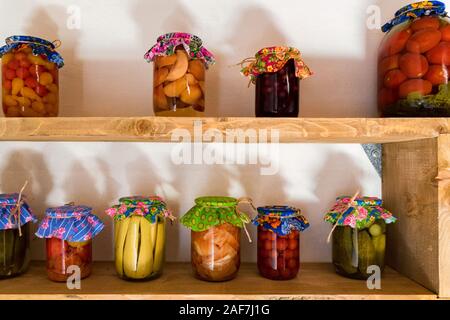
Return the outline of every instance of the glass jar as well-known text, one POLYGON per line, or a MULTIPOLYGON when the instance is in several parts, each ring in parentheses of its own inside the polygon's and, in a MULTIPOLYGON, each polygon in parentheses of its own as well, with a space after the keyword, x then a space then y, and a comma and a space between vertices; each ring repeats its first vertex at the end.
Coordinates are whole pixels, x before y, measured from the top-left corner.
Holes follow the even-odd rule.
POLYGON ((23 196, 16 194, 0 194, 0 279, 5 279, 20 275, 26 271, 28 267, 30 259, 30 233, 29 222, 37 222, 23 196), (20 224, 18 223, 20 215, 20 224))
POLYGON ((309 227, 309 223, 304 216, 301 215, 301 210, 286 206, 269 206, 267 207, 259 207, 257 217, 252 221, 258 228, 258 240, 257 263, 260 274, 264 277, 273 280, 289 280, 295 278, 299 272, 300 264, 300 232, 309 227))
POLYGON ((200 197, 195 200, 196 205, 187 212, 181 219, 182 224, 191 229, 191 259, 194 275, 201 280, 216 282, 231 280, 237 275, 240 265, 240 234, 241 228, 245 228, 245 224, 250 221, 247 215, 238 209, 238 203, 247 202, 251 204, 251 200, 246 198, 238 199, 227 197, 213 197, 200 197))
POLYGON ((162 274, 165 257, 166 235, 166 218, 174 220, 164 201, 158 197, 127 197, 119 199, 119 205, 114 206, 106 211, 107 214, 114 218, 115 230, 114 243, 115 241, 115 261, 116 271, 120 278, 127 280, 148 280, 156 278, 162 274))
POLYGON ((384 269, 385 263, 384 263, 386 243, 386 224, 393 223, 397 220, 390 212, 382 208, 382 202, 379 198, 367 197, 356 198, 352 201, 351 197, 339 197, 335 206, 325 215, 325 220, 333 224, 332 235, 332 258, 333 264, 337 273, 346 277, 354 279, 366 279, 372 275, 374 271, 368 267, 373 266, 378 266, 381 273, 384 269))
POLYGON ((13 36, 6 39, 7 45, 0 48, 0 56, 2 59, 2 94, 3 110, 6 117, 57 117, 59 110, 59 74, 58 69, 63 66, 63 58, 55 51, 56 47, 55 44, 39 38, 24 36, 13 36))
POLYGON ((396 17, 381 28, 386 34, 380 46, 378 61, 378 107, 380 115, 384 117, 450 117, 450 94, 448 82, 448 66, 450 66, 450 20, 447 16, 444 3, 437 1, 424 1, 404 7, 396 13, 396 17))
POLYGON ((205 109, 205 72, 208 67, 214 63, 213 55, 202 46, 202 40, 196 36, 185 33, 171 33, 160 36, 157 40, 157 44, 152 47, 145 56, 146 60, 154 62, 153 95, 153 99, 154 111, 156 116, 183 116, 187 117, 196 116, 203 116, 205 109))
POLYGON ((256 86, 256 103, 255 112, 257 117, 298 117, 299 113, 299 100, 300 80, 312 75, 312 73, 302 60, 300 50, 290 47, 270 47, 262 49, 256 53, 255 58, 250 58, 243 60, 242 66, 246 63, 250 63, 241 69, 242 75, 250 76, 251 80, 256 86))
POLYGON ((63 206, 47 209, 45 217, 41 222, 35 236, 46 239, 47 273, 49 279, 56 282, 66 282, 68 278, 78 272, 81 280, 87 277, 91 274, 92 268, 92 239, 102 231, 104 225, 99 218, 92 213, 92 208, 85 206, 76 206, 72 204, 68 204, 63 206))

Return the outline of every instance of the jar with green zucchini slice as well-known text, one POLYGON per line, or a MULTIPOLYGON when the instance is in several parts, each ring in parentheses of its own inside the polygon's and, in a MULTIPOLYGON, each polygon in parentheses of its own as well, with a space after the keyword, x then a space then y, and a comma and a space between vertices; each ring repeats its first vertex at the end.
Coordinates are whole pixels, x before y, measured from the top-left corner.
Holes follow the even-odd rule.
POLYGON ((119 204, 108 209, 106 213, 114 219, 115 265, 119 277, 125 280, 136 281, 154 279, 162 274, 165 257, 166 233, 166 219, 175 220, 164 201, 158 197, 147 197, 136 196, 132 197, 126 197, 119 199, 119 204))
POLYGON ((21 194, 15 193, 13 194, 0 194, 0 279, 5 279, 20 275, 26 271, 28 267, 30 258, 30 248, 29 246, 30 232, 29 224, 37 221, 30 208, 21 194))
POLYGON ((380 271, 383 271, 385 264, 386 234, 386 225, 396 222, 397 219, 388 211, 382 207, 382 200, 374 197, 355 197, 353 198, 344 196, 337 198, 337 202, 329 212, 325 215, 324 220, 334 225, 331 236, 332 240, 332 260, 337 273, 346 277, 357 279, 366 279, 372 275, 374 271, 373 266, 378 266, 380 271))

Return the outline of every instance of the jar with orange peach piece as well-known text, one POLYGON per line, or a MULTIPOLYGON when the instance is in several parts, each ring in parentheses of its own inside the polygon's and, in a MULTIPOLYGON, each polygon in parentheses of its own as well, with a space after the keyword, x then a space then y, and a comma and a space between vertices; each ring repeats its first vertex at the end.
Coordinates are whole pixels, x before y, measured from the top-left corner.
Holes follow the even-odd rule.
POLYGON ((380 115, 386 117, 450 117, 450 88, 448 83, 450 62, 450 20, 447 16, 445 4, 439 1, 424 1, 409 5, 401 9, 396 13, 395 18, 383 26, 382 30, 386 33, 379 50, 378 75, 378 106, 380 115))
POLYGON ((145 58, 148 62, 154 62, 153 97, 154 111, 156 116, 203 116, 205 109, 205 74, 207 69, 215 62, 213 56, 202 44, 202 40, 196 36, 185 33, 171 33, 160 36, 157 40, 157 43, 146 53, 145 58))
POLYGON ((6 117, 57 117, 59 110, 59 77, 58 70, 65 64, 60 54, 55 51, 58 44, 53 43, 43 39, 27 36, 13 36, 6 39, 6 45, 0 48, 0 56, 2 60, 2 104, 4 113, 6 117))

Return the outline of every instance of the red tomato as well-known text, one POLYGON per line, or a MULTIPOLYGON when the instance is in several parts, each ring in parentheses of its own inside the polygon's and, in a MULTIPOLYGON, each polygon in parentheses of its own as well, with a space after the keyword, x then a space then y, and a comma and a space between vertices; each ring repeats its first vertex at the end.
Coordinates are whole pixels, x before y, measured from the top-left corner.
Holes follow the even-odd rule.
POLYGON ((277 262, 277 269, 280 270, 284 270, 286 267, 286 260, 282 257, 278 257, 277 262))
POLYGON ((407 43, 407 51, 414 53, 423 53, 428 51, 438 45, 441 40, 442 36, 440 30, 429 29, 424 29, 417 32, 413 34, 410 38, 407 43))
POLYGON ((17 60, 11 60, 8 64, 8 68, 15 70, 16 69, 20 66, 20 62, 17 60))
POLYGON ((398 54, 396 55, 390 56, 381 60, 378 67, 379 72, 378 72, 381 77, 384 77, 388 71, 399 68, 399 59, 400 55, 398 54))
POLYGON ((51 239, 47 239, 46 244, 47 252, 47 256, 50 257, 64 254, 65 253, 64 242, 63 240, 54 238, 49 238, 51 239))
POLYGON ((439 64, 450 65, 450 42, 441 42, 439 45, 427 52, 426 56, 430 64, 439 64))
POLYGON ((276 243, 277 249, 277 251, 285 251, 288 245, 288 243, 286 239, 278 239, 276 243))
POLYGON ((448 71, 446 66, 444 65, 430 65, 429 70, 425 76, 424 79, 429 81, 432 85, 436 85, 447 84, 448 82, 448 71))
POLYGON ((296 267, 297 269, 299 264, 297 259, 290 259, 287 264, 287 267, 290 269, 294 269, 295 271, 296 267))
POLYGON ((407 81, 400 85, 399 90, 399 96, 402 98, 407 98, 408 95, 412 93, 419 93, 422 95, 427 95, 431 93, 432 91, 432 83, 426 80, 417 79, 413 79, 407 81))
POLYGON ((48 93, 48 91, 45 86, 38 84, 36 88, 35 87, 35 92, 41 97, 43 97, 47 95, 48 93))
POLYGON ((290 240, 289 241, 288 246, 289 250, 294 250, 298 248, 298 240, 292 239, 290 240))
POLYGON ((12 81, 10 80, 5 80, 3 84, 3 87, 8 90, 11 90, 12 88, 12 81))
POLYGON ((15 59, 18 60, 22 60, 27 58, 25 57, 27 57, 25 53, 21 52, 19 52, 15 54, 15 59))
POLYGON ((269 251, 272 250, 272 241, 270 240, 266 240, 264 244, 264 249, 269 251))
POLYGON ((435 29, 435 30, 439 29, 440 23, 439 18, 435 17, 425 17, 415 20, 411 25, 411 30, 416 31, 429 28, 431 29, 435 29))
POLYGON ((38 83, 36 79, 32 77, 29 77, 25 79, 25 85, 28 87, 33 89, 37 87, 38 83))
POLYGON ((408 78, 421 78, 427 73, 429 65, 426 59, 423 55, 414 53, 406 53, 400 57, 399 61, 400 69, 408 78))
POLYGON ((41 74, 41 73, 46 72, 46 68, 42 66, 38 65, 31 65, 31 68, 30 66, 29 71, 32 76, 36 76, 36 77, 41 74))
POLYGON ((16 76, 16 74, 15 70, 11 69, 8 68, 5 73, 5 78, 9 80, 13 80, 16 76))
POLYGON ((21 60, 20 61, 20 67, 26 68, 29 69, 31 65, 31 62, 29 60, 25 59, 21 60))
POLYGON ((398 98, 397 90, 394 89, 382 88, 378 96, 378 102, 379 106, 383 108, 392 105, 397 102, 398 98))
POLYGON ((442 36, 442 41, 446 41, 450 42, 450 24, 449 24, 445 26, 444 26, 440 29, 442 36))
POLYGON ((397 54, 399 53, 405 48, 406 44, 411 36, 412 32, 410 29, 407 29, 393 34, 386 39, 381 46, 381 57, 385 57, 397 54))
POLYGON ((396 70, 392 70, 387 73, 384 79, 384 83, 385 87, 390 88, 396 88, 405 81, 407 80, 407 76, 401 71, 398 69, 394 69, 396 70))
POLYGON ((29 77, 29 72, 26 68, 20 67, 16 70, 17 77, 22 78, 20 79, 25 79, 29 77))

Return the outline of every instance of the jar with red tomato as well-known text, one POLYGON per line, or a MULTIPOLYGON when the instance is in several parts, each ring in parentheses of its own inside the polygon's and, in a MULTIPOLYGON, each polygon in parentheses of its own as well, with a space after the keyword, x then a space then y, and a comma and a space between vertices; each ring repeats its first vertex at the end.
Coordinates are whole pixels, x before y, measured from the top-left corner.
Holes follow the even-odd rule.
POLYGON ((378 67, 378 107, 380 115, 384 117, 450 117, 450 93, 448 69, 450 65, 450 21, 445 10, 445 4, 439 1, 424 1, 409 5, 397 11, 394 19, 384 25, 382 29, 386 34, 379 48, 378 67))
POLYGON ((78 272, 80 279, 84 279, 90 275, 92 270, 92 238, 102 231, 104 225, 99 218, 92 213, 92 208, 85 206, 77 206, 70 204, 59 207, 46 209, 46 217, 42 221, 36 234, 38 237, 46 239, 47 273, 49 279, 56 282, 65 282, 69 277, 78 272))
POLYGON ((59 110, 59 76, 58 69, 64 65, 63 59, 56 51, 56 44, 43 39, 27 36, 13 36, 6 39, 6 45, 0 48, 0 56, 2 60, 2 100, 3 110, 6 117, 57 117, 59 110))
POLYGON ((257 208, 258 213, 257 217, 253 220, 253 224, 258 227, 258 244, 257 263, 260 274, 264 277, 273 280, 289 280, 295 278, 299 272, 300 264, 300 232, 309 227, 309 223, 306 218, 302 215, 300 210, 292 207, 284 206, 268 206, 257 208))

